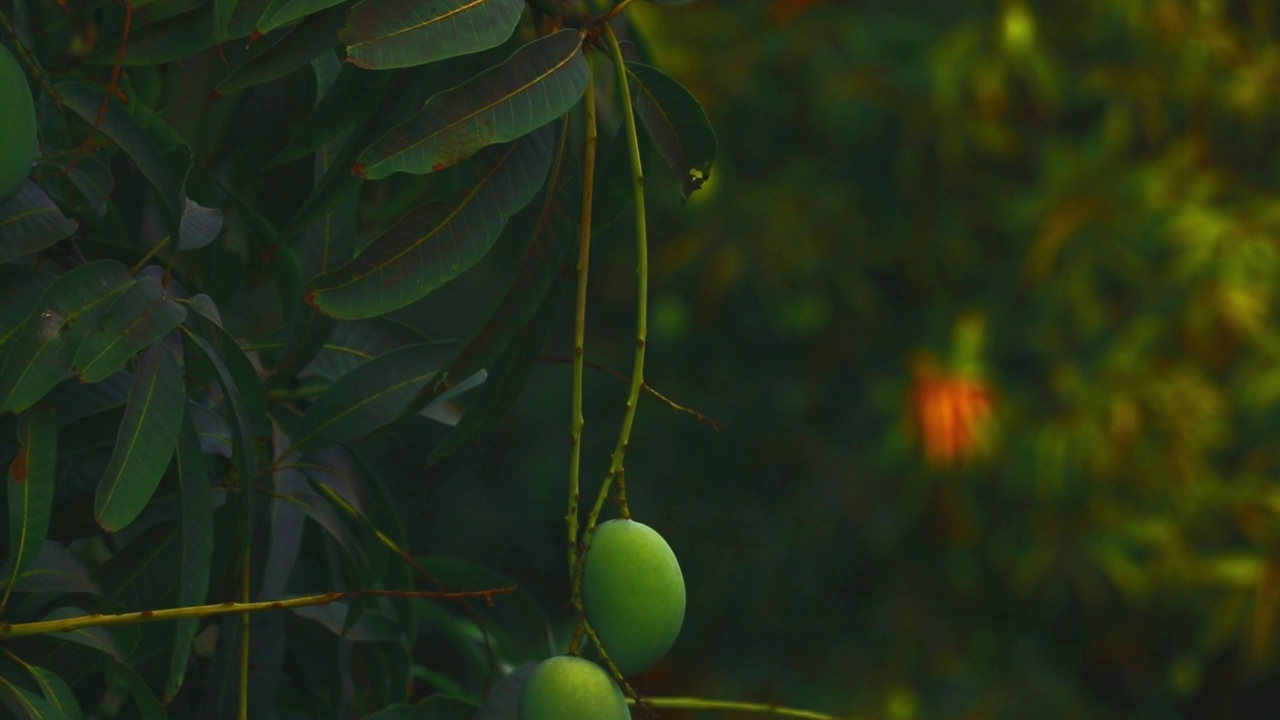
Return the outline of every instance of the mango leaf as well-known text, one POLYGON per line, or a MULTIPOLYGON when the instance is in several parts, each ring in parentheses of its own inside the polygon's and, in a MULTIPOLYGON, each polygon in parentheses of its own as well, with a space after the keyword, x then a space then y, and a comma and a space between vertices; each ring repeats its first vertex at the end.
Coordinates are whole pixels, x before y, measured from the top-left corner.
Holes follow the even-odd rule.
MULTIPOLYGON (((182 59, 225 42, 249 36, 267 4, 267 0, 238 0, 233 3, 202 3, 195 8, 144 24, 129 34, 123 66, 157 65, 182 59), (225 22, 228 5, 231 9, 230 23, 225 22)), ((118 41, 104 43, 84 60, 90 64, 111 65, 116 62, 120 49, 118 41)))
POLYGON ((8 697, 10 706, 20 710, 29 720, 69 720, 68 716, 44 698, 18 686, 0 676, 0 688, 4 689, 8 697))
POLYGON ((413 705, 399 704, 388 706, 374 713, 364 716, 365 720, 471 720, 477 708, 464 701, 443 695, 437 694, 428 697, 413 705))
POLYGON ((51 706, 70 720, 83 720, 84 716, 72 690, 65 680, 55 673, 44 668, 27 665, 27 669, 41 693, 51 706))
POLYGON ((468 407, 459 424, 432 450, 425 464, 429 467, 451 454, 473 437, 495 426, 512 407, 529 378, 551 330, 563 297, 568 294, 570 273, 561 273, 544 301, 517 340, 508 347, 495 363, 486 382, 468 407))
POLYGON ((117 443, 106 472, 99 483, 95 499, 95 519, 107 532, 116 532, 133 521, 151 498, 175 450, 185 402, 185 385, 179 363, 162 343, 156 343, 143 351, 117 435, 117 443))
POLYGON ((90 330, 98 326, 98 320, 110 304, 132 281, 125 266, 114 260, 99 260, 69 270, 52 282, 37 305, 37 313, 29 318, 9 346, 0 373, 0 410, 19 412, 39 401, 66 373, 79 343, 90 330))
POLYGON ((220 43, 224 43, 228 38, 232 19, 238 0, 212 0, 214 15, 214 37, 220 43))
POLYGON ((88 156, 81 158, 80 163, 66 170, 68 178, 84 197, 90 208, 99 216, 106 215, 108 208, 108 201, 114 188, 114 178, 107 164, 97 157, 88 156))
POLYGON ((142 277, 122 293, 112 304, 101 321, 101 327, 93 331, 78 347, 73 361, 82 382, 90 383, 105 379, 123 367, 126 362, 145 347, 156 341, 179 325, 186 317, 185 309, 169 297, 159 281, 152 277, 142 277))
POLYGON ((319 353, 308 367, 308 371, 332 381, 344 376, 370 360, 396 349, 425 342, 431 339, 408 326, 386 317, 375 317, 367 319, 337 322, 331 335, 319 353))
MULTIPOLYGON (((113 97, 108 103, 99 131, 119 146, 135 163, 154 188, 173 218, 178 218, 180 210, 179 193, 180 187, 165 156, 153 139, 138 123, 113 97)), ((85 83, 76 81, 68 81, 57 84, 56 89, 64 104, 88 123, 95 124, 103 98, 103 91, 85 83)))
MULTIPOLYGON (((183 417, 179 431, 176 453, 181 517, 179 528, 181 547, 177 601, 179 606, 202 604, 207 598, 213 549, 212 503, 207 464, 194 423, 189 414, 183 417)), ((166 700, 171 699, 183 684, 189 660, 192 641, 201 622, 196 618, 186 618, 175 622, 175 636, 164 693, 166 700)))
POLYGON ((146 682, 136 671, 124 664, 114 661, 109 661, 107 668, 107 677, 113 684, 124 688, 133 699, 137 712, 136 716, 144 720, 166 720, 164 708, 149 687, 146 682))
POLYGON ((234 450, 233 459, 242 477, 252 477, 256 476, 257 448, 254 438, 255 425, 254 418, 262 417, 258 410, 265 414, 265 394, 251 366, 245 367, 249 362, 237 348, 231 348, 224 342, 228 354, 226 360, 209 341, 187 329, 184 334, 186 348, 189 354, 213 367, 223 394, 223 398, 231 410, 231 420, 234 427, 234 450), (256 406, 260 399, 262 406, 256 406))
POLYGON ((205 207, 187 197, 184 186, 181 198, 182 208, 178 223, 178 250, 194 250, 205 246, 214 240, 222 229, 223 215, 220 209, 205 207))
POLYGON ((284 77, 306 66, 316 57, 331 50, 337 43, 337 34, 345 19, 344 8, 336 7, 307 17, 266 50, 245 60, 216 86, 215 93, 220 96, 228 95, 249 87, 284 77))
POLYGON ((676 81, 655 68, 640 63, 628 62, 625 66, 636 113, 641 119, 658 150, 674 171, 684 198, 700 188, 708 178, 717 152, 716 136, 704 111, 694 96, 676 81))
POLYGON ((47 248, 71 235, 78 227, 78 223, 65 217, 44 191, 32 181, 27 180, 9 201, 0 205, 0 262, 8 262, 47 248))
POLYGON ((438 0, 426 3, 415 0, 364 0, 353 7, 341 36, 347 47, 350 62, 359 67, 374 69, 389 69, 425 64, 446 58, 473 53, 498 46, 512 34, 524 8, 524 0, 438 0))
POLYGON ((351 262, 311 282, 310 302, 322 312, 344 320, 383 314, 418 301, 474 264, 492 247, 508 217, 529 203, 544 182, 551 160, 551 127, 545 127, 511 144, 488 149, 475 163, 485 171, 454 205, 431 204, 414 211, 378 238, 351 262))
POLYGON ((263 12, 255 25, 254 32, 258 35, 262 35, 323 10, 343 3, 346 0, 273 0, 263 12))
MULTIPOLYGON (((14 592, 78 593, 90 595, 101 594, 101 589, 89 575, 81 561, 62 545, 53 541, 45 541, 31 564, 18 578, 14 586, 14 592)), ((3 578, 6 586, 8 578, 3 578)))
POLYGON ((0 347, 9 341, 25 324, 34 312, 45 292, 57 276, 51 273, 23 273, 13 277, 0 277, 0 347))
POLYGON ((491 363, 530 320, 557 278, 565 269, 565 260, 577 237, 582 187, 581 173, 567 150, 567 132, 562 132, 549 178, 540 196, 507 225, 498 244, 516 246, 523 241, 524 249, 512 274, 511 282, 486 319, 450 364, 442 380, 448 384, 471 376, 491 363))
POLYGON ((10 464, 8 490, 10 556, 9 561, 9 586, 16 585, 19 574, 34 561, 44 545, 49 527, 53 501, 57 452, 57 412, 55 408, 41 405, 28 409, 19 416, 17 430, 19 447, 18 454, 10 464))
POLYGON ((440 370, 458 346, 452 342, 436 342, 411 345, 385 354, 362 365, 336 381, 312 403, 298 424, 291 447, 295 451, 359 438, 395 420, 407 404, 440 370))
POLYGON ((357 176, 376 180, 400 171, 419 174, 435 172, 463 161, 485 146, 518 139, 567 112, 584 94, 588 80, 587 63, 581 50, 582 37, 577 30, 566 29, 528 43, 514 52, 505 62, 478 75, 456 87, 432 96, 417 115, 395 128, 362 152, 353 171, 357 176))

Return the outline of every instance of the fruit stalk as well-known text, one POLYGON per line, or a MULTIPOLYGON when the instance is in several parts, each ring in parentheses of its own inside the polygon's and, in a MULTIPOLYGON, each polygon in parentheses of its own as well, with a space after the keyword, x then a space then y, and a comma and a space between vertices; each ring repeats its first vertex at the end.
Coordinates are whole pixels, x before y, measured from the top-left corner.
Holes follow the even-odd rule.
POLYGON ((574 351, 572 369, 572 400, 571 445, 568 496, 568 508, 566 516, 568 540, 567 551, 571 578, 576 575, 578 534, 578 528, 581 443, 584 424, 583 409, 583 387, 586 307, 592 219, 594 172, 598 137, 594 88, 595 78, 593 58, 589 54, 587 66, 589 74, 584 102, 585 120, 585 132, 583 166, 583 186, 579 233, 579 250, 577 264, 577 289, 574 332, 574 351))
MULTIPOLYGON (((608 43, 617 76, 617 85, 622 105, 632 171, 632 186, 635 214, 638 287, 637 288, 637 321, 636 344, 632 376, 622 424, 617 444, 613 452, 609 470, 588 519, 587 534, 593 529, 601 509, 612 488, 614 481, 622 470, 644 378, 645 347, 647 332, 648 265, 647 234, 643 168, 640 153, 636 123, 622 51, 612 27, 607 22, 604 26, 604 36, 608 43)), ((624 503, 622 517, 629 517, 624 503)))

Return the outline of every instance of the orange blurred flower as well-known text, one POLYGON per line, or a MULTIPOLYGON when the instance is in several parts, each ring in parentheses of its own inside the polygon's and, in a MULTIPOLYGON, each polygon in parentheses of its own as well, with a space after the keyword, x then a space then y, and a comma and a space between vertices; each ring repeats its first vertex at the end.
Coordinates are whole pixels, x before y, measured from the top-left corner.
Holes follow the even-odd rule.
POLYGON ((991 422, 993 406, 993 392, 985 382, 978 378, 947 373, 935 367, 917 367, 909 398, 909 410, 912 421, 922 443, 926 459, 935 466, 949 467, 975 457, 982 448, 991 422))

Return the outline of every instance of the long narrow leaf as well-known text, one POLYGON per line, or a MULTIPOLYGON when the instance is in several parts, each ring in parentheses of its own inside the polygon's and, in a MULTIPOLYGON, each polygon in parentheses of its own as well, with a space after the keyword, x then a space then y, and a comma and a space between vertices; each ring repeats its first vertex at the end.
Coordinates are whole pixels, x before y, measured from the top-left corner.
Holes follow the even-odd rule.
POLYGON ((175 450, 185 401, 185 386, 178 362, 162 343, 156 343, 143 352, 117 436, 117 444, 95 495, 95 518, 99 525, 110 532, 118 531, 135 519, 151 498, 175 450))
POLYGON ((111 306, 102 319, 101 327, 91 333, 77 349, 73 362, 82 382, 95 382, 106 378, 118 371, 134 355, 178 326, 186 317, 185 309, 169 297, 159 281, 152 277, 143 277, 127 289, 111 306))
POLYGON ((505 62, 453 88, 432 96, 417 115, 392 130, 360 154, 354 173, 368 179, 379 179, 397 172, 423 174, 441 170, 463 161, 485 146, 515 140, 554 120, 570 109, 584 94, 588 80, 587 64, 581 49, 582 37, 577 30, 566 29, 533 41, 514 52, 505 62))
MULTIPOLYGON (((177 601, 180 606, 203 604, 207 598, 213 549, 212 503, 207 464, 195 426, 189 414, 182 418, 176 451, 181 517, 180 527, 181 553, 177 591, 177 601)), ((175 636, 164 693, 166 700, 172 698, 183 684, 191 651, 191 644, 199 625, 199 619, 189 618, 178 621, 175 625, 175 636)))
POLYGON ((350 263, 313 280, 310 299, 314 306, 333 317, 348 319, 380 315, 418 301, 477 262, 492 246, 509 217, 527 204, 543 184, 550 165, 552 128, 547 126, 510 145, 492 148, 476 161, 485 171, 454 205, 432 204, 413 212, 370 245, 350 263))
POLYGON ((69 236, 78 228, 78 223, 67 218, 40 187, 33 182, 26 181, 15 196, 7 202, 0 205, 0 262, 8 262, 49 247, 69 236))
POLYGON ((9 585, 13 587, 22 571, 28 567, 43 547, 49 528, 53 502, 57 448, 57 413, 55 408, 41 405, 25 411, 18 419, 18 454, 10 464, 8 490, 10 556, 9 561, 9 585))
POLYGON ((495 47, 510 37, 524 9, 524 0, 442 0, 426 3, 415 0, 363 0, 352 9, 341 37, 348 45, 349 61, 357 66, 372 69, 386 69, 419 65, 495 47))
POLYGON ((626 66, 629 87, 634 100, 635 111, 644 124, 659 151, 674 171, 684 197, 699 189, 708 178, 717 152, 716 137, 704 111, 694 96, 676 81, 655 68, 640 63, 628 62, 626 66))

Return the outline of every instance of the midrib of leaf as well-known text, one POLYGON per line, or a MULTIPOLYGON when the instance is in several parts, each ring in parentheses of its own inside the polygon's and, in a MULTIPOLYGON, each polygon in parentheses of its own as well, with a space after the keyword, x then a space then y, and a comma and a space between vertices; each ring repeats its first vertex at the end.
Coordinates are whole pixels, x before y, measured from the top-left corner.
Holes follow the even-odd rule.
MULTIPOLYGON (((156 371, 151 378, 139 417, 138 428, 132 433, 124 456, 115 477, 111 482, 110 490, 103 504, 104 509, 109 508, 123 474, 127 468, 141 431, 145 418, 145 414, 151 405, 155 388, 159 381, 161 373, 158 362, 156 371)), ((157 352, 166 352, 162 348, 157 352)))
POLYGON ((524 92, 553 74, 572 61, 581 50, 580 47, 576 47, 569 55, 552 67, 523 85, 508 93, 496 99, 490 103, 456 119, 432 133, 425 136, 396 154, 403 154, 414 148, 421 146, 436 136, 456 127, 462 123, 475 117, 524 92))
POLYGON ((322 288, 320 292, 334 291, 354 284, 375 273, 382 271, 432 238, 444 228, 486 188, 494 175, 504 168, 517 147, 518 141, 513 142, 501 158, 492 165, 488 171, 444 217, 432 230, 406 246, 402 251, 376 264, 364 272, 354 275, 344 282, 322 288))
POLYGON ((669 115, 661 103, 651 91, 648 85, 645 83, 628 68, 627 73, 635 81, 633 87, 637 87, 639 91, 644 95, 651 105, 661 117, 664 123, 671 132, 671 134, 683 155, 683 145, 680 141, 679 135, 675 130, 675 125, 671 120, 669 115))
POLYGON ((31 216, 43 213, 49 213, 56 212, 56 208, 42 207, 38 207, 9 217, 0 223, 0 227, 11 224, 15 222, 31 216))
POLYGON ((381 392, 364 399, 349 407, 344 411, 336 413, 327 420, 319 425, 313 430, 299 439, 295 439, 292 444, 296 447, 311 439, 341 419, 348 416, 395 391, 419 381, 423 378, 435 375, 439 371, 436 370, 411 377, 400 383, 388 387, 381 392))
POLYGON ((108 354, 110 350, 123 341, 128 332, 153 315, 157 307, 168 299, 164 294, 146 310, 140 314, 128 325, 122 328, 108 344, 95 356, 90 359, 81 369, 81 374, 86 373, 90 367, 108 354))
POLYGON ((414 25, 405 27, 390 33, 352 44, 348 45, 349 49, 375 42, 380 42, 393 37, 420 29, 445 20, 482 4, 489 0, 471 0, 473 1, 454 10, 414 25))
MULTIPOLYGON (((31 465, 30 455, 33 432, 30 418, 22 424, 25 437, 22 438, 20 452, 27 453, 27 477, 23 483, 23 506, 29 508, 30 503, 31 483, 31 475, 30 471, 31 465)), ((31 513, 25 511, 22 515, 22 527, 21 538, 17 552, 13 555, 14 567, 4 597, 6 601, 19 576, 20 566, 19 561, 23 556, 26 544, 30 522, 31 513)))

